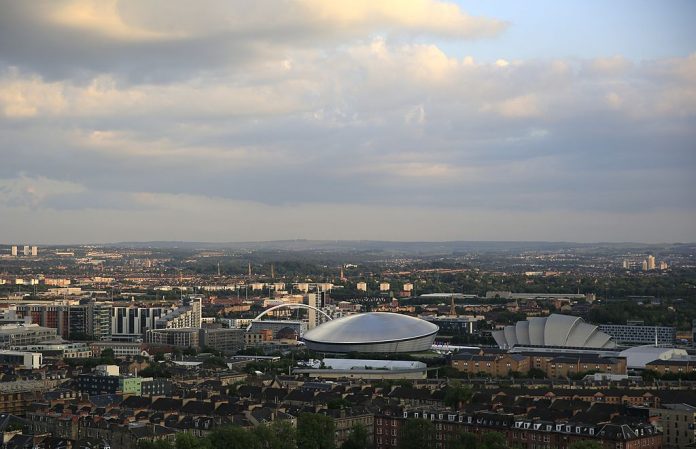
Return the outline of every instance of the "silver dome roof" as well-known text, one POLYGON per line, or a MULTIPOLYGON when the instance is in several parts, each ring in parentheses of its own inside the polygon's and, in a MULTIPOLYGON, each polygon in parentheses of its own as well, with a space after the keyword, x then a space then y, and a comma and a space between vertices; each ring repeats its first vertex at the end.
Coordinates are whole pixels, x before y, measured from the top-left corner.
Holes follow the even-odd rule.
POLYGON ((312 342, 336 344, 362 344, 401 341, 415 339, 435 334, 439 330, 438 326, 422 319, 396 313, 380 312, 369 312, 344 317, 326 322, 317 327, 306 332, 303 339, 312 342))

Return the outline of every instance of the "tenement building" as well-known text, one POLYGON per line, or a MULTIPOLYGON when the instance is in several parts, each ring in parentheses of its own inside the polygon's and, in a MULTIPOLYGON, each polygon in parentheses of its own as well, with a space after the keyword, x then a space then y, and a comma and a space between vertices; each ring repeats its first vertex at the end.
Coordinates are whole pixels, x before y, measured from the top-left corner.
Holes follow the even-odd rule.
POLYGON ((445 449, 464 432, 480 435, 491 432, 500 433, 505 439, 509 448, 519 447, 539 449, 567 449, 574 443, 582 441, 591 441, 599 443, 602 447, 620 449, 662 449, 662 436, 658 430, 651 425, 640 421, 618 424, 610 423, 592 424, 579 421, 567 420, 551 421, 522 419, 513 414, 484 411, 468 413, 451 411, 442 409, 389 409, 375 415, 375 449, 392 449, 400 446, 400 436, 408 420, 425 420, 432 423, 430 438, 438 449, 445 449))

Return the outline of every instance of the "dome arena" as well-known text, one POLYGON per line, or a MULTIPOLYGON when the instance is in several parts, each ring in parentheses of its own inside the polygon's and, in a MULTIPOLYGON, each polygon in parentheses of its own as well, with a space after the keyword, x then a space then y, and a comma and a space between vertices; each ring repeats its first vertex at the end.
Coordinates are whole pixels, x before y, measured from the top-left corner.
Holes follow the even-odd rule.
POLYGON ((393 352, 402 353, 426 351, 430 349, 439 329, 437 325, 421 319, 396 313, 378 312, 370 312, 352 315, 326 322, 317 327, 306 332, 302 338, 308 349, 320 352, 343 353, 355 352, 374 353, 382 353, 393 352))

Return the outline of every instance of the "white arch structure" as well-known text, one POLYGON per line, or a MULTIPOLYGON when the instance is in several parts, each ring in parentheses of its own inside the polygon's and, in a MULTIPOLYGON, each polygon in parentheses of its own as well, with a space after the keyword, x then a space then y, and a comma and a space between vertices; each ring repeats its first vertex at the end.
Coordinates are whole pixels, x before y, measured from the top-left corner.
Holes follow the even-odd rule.
POLYGON ((259 321, 262 317, 275 310, 282 308, 289 308, 293 309, 295 308, 312 309, 320 313, 325 316, 328 320, 332 320, 332 317, 325 312, 316 307, 304 304, 296 303, 289 303, 287 304, 283 304, 277 305, 265 310, 253 319, 250 323, 246 329, 246 332, 249 332, 254 322, 259 321))

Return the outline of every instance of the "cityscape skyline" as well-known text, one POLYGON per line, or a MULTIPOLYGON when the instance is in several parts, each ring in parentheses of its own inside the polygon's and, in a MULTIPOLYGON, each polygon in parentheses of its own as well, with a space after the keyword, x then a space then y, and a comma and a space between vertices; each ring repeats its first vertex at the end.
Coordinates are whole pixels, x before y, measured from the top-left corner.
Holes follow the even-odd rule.
POLYGON ((691 24, 696 14, 693 2, 548 2, 446 2, 434 0, 333 3, 310 0, 249 5, 235 2, 167 2, 165 15, 159 3, 75 0, 38 3, 0 1, 0 235, 5 242, 36 242, 41 245, 155 241, 245 242, 295 239, 421 241, 696 242, 696 32, 691 24))

